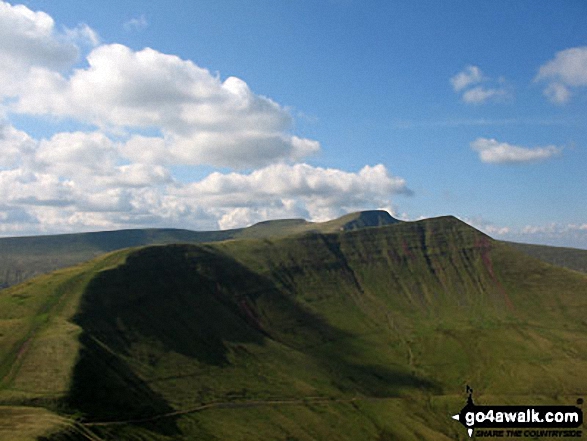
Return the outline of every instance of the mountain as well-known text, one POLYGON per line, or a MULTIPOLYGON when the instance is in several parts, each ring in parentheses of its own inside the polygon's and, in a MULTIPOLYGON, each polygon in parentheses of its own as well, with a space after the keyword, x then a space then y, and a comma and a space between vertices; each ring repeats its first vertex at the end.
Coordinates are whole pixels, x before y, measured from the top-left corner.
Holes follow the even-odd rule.
POLYGON ((264 221, 238 231, 232 238, 258 238, 281 237, 289 235, 312 232, 327 233, 331 233, 339 231, 346 231, 364 228, 395 224, 401 221, 392 217, 387 211, 379 210, 371 210, 351 213, 334 220, 319 223, 309 222, 303 219, 292 219, 264 221))
POLYGON ((473 387, 477 404, 572 404, 587 391, 587 275, 543 263, 493 239, 452 217, 348 230, 338 224, 332 233, 311 232, 287 237, 237 239, 213 243, 152 246, 119 250, 0 291, 0 434, 20 434, 22 439, 67 440, 379 440, 430 440, 469 439, 462 426, 450 418, 465 405, 465 384, 473 387))
POLYGON ((327 233, 336 231, 392 224, 399 222, 385 211, 365 211, 346 215, 338 219, 321 223, 309 222, 303 219, 277 220, 261 222, 246 228, 227 230, 202 232, 178 229, 137 229, 42 236, 0 238, 0 288, 19 283, 33 276, 76 264, 110 251, 131 247, 177 243, 198 243, 219 241, 240 238, 261 238, 282 236, 312 231, 327 233))

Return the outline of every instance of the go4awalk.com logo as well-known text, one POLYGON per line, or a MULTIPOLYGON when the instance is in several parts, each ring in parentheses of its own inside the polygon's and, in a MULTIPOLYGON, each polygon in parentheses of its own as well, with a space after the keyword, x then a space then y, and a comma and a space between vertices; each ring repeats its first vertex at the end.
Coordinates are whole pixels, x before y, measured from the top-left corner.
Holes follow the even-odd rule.
MULTIPOLYGON (((472 389, 467 385, 468 398, 466 404, 458 414, 451 417, 460 422, 467 430, 470 438, 474 433, 477 438, 484 437, 529 437, 533 438, 548 437, 582 437, 582 431, 577 429, 583 422, 583 414, 581 409, 575 406, 555 406, 535 405, 513 406, 475 405, 472 398, 472 389)), ((582 399, 578 399, 576 404, 582 404, 582 399)))

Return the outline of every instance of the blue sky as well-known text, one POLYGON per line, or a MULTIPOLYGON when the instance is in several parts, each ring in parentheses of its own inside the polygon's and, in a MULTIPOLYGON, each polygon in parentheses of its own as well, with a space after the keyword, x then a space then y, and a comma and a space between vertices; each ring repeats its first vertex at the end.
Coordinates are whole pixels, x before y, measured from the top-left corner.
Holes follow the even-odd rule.
POLYGON ((0 178, 0 234, 6 236, 139 227, 232 228, 271 218, 300 217, 320 221, 355 210, 382 208, 405 220, 452 214, 499 239, 587 248, 587 25, 587 5, 582 1, 468 1, 360 2, 352 0, 290 1, 172 1, 168 2, 36 0, 22 4, 0 2, 0 178))

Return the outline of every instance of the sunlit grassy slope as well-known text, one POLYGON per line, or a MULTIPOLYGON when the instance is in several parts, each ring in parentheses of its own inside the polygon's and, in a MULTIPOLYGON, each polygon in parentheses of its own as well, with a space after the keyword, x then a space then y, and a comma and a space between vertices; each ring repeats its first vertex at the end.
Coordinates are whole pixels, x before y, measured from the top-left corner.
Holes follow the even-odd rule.
POLYGON ((246 228, 216 231, 194 231, 178 229, 138 229, 55 235, 5 238, 0 238, 0 289, 23 281, 37 275, 85 261, 107 252, 130 247, 179 243, 195 243, 212 242, 240 238, 261 238, 276 237, 311 231, 326 233, 337 231, 392 224, 398 222, 386 212, 377 210, 352 213, 331 221, 318 223, 299 219, 264 221, 246 228))
POLYGON ((464 385, 473 386, 477 403, 572 404, 587 393, 587 276, 540 262, 486 236, 452 217, 443 218, 325 234, 315 232, 274 239, 244 239, 198 245, 168 245, 124 250, 0 291, 0 332, 1 378, 0 401, 7 413, 30 408, 51 415, 34 427, 23 421, 17 433, 43 430, 50 441, 78 439, 128 440, 419 440, 467 439, 465 429, 449 417, 464 405, 464 385))

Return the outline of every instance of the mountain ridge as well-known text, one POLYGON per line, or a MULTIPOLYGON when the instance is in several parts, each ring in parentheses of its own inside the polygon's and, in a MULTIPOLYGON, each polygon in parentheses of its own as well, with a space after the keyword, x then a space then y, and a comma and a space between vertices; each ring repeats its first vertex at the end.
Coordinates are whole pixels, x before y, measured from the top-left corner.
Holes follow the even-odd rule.
POLYGON ((463 385, 471 383, 481 398, 493 396, 498 404, 523 401, 554 403, 587 391, 587 380, 581 375, 587 368, 584 314, 587 308, 587 276, 548 265, 516 251, 450 216, 381 227, 261 239, 248 238, 214 243, 159 245, 115 251, 89 262, 40 277, 0 292, 0 332, 0 350, 4 361, 0 402, 7 406, 39 404, 72 424, 54 429, 50 441, 84 439, 79 432, 85 430, 102 439, 298 439, 466 439, 466 433, 448 417, 464 405, 463 385), (75 424, 68 415, 83 415, 75 424))
MULTIPOLYGON (((348 214, 334 220, 322 222, 310 222, 303 219, 283 219, 263 221, 244 228, 212 231, 197 231, 169 228, 130 229, 38 236, 28 236, 0 238, 0 289, 22 282, 37 275, 76 264, 117 249, 155 244, 215 242, 240 238, 259 238, 278 237, 293 234, 302 234, 312 231, 333 232, 401 223, 384 210, 368 210, 348 214)), ((587 273, 587 250, 505 242, 526 254, 551 264, 587 273)))
POLYGON ((260 238, 302 233, 314 230, 326 232, 335 231, 340 228, 361 228, 400 222, 385 211, 374 210, 349 214, 337 219, 324 222, 311 222, 303 220, 273 220, 257 223, 245 228, 211 231, 197 231, 170 228, 130 229, 81 233, 72 233, 53 235, 0 238, 0 288, 19 283, 35 275, 73 265, 104 253, 124 248, 156 244, 213 242, 241 238, 260 238))

